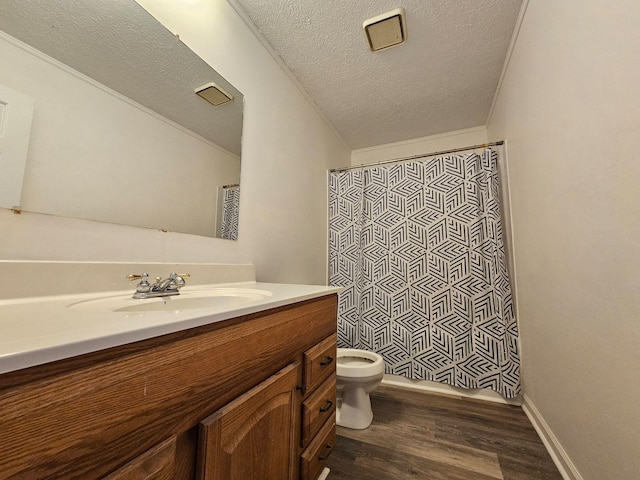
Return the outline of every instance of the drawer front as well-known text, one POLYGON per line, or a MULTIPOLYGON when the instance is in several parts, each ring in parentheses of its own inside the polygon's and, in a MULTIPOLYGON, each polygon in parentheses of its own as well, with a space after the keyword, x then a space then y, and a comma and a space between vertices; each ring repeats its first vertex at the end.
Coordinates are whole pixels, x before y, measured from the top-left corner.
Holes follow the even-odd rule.
POLYGON ((170 439, 144 453, 113 473, 103 478, 103 480, 172 480, 176 478, 175 471, 176 437, 171 437, 170 439))
POLYGON ((304 354, 304 378, 306 393, 310 393, 317 387, 330 375, 335 372, 336 368, 337 351, 336 340, 337 336, 334 334, 324 340, 308 350, 304 354))
POLYGON ((312 393, 309 396, 303 403, 302 408, 302 429, 301 444, 304 448, 316 434, 329 418, 334 418, 336 407, 336 379, 335 375, 331 375, 321 386, 312 393))
POLYGON ((336 435, 336 424, 331 418, 322 428, 319 433, 312 441, 308 447, 301 456, 301 461, 300 476, 301 480, 316 480, 324 468, 328 458, 335 445, 336 435))

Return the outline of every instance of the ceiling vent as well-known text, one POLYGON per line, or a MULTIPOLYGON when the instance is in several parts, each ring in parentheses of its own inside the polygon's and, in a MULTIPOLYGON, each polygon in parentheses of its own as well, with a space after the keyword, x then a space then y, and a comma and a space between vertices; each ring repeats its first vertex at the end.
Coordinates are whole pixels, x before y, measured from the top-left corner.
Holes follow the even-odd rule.
POLYGON ((233 100, 233 96, 227 92, 218 85, 214 83, 209 83, 195 89, 195 93, 213 105, 216 106, 222 105, 229 102, 233 100))
POLYGON ((404 42, 407 38, 407 34, 404 8, 398 8, 391 11, 369 19, 363 22, 363 27, 369 46, 372 51, 378 51, 398 45, 404 42))

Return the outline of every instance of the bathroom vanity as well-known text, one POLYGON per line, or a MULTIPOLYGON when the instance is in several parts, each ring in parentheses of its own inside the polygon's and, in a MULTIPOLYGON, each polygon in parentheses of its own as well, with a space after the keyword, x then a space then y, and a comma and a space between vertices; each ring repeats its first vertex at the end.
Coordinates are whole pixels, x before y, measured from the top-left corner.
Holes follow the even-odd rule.
MULTIPOLYGON (((335 381, 337 290, 324 287, 308 287, 304 295, 287 296, 276 292, 284 286, 275 284, 273 297, 228 309, 160 312, 130 315, 125 320, 146 325, 124 333, 98 336, 95 332, 76 339, 61 349, 39 346, 37 351, 20 355, 5 351, 0 356, 0 365, 15 356, 13 367, 5 367, 0 379, 0 479, 204 479, 293 479, 316 480, 335 441, 335 381), (155 330, 146 323, 155 317, 164 318, 161 328, 155 330)), ((26 301, 0 307, 0 312, 18 312, 29 307, 26 301)), ((94 322, 87 310, 74 315, 86 315, 87 324, 94 322)), ((54 310, 54 301, 37 313, 54 310)), ((37 334, 31 334, 37 344, 37 334)))

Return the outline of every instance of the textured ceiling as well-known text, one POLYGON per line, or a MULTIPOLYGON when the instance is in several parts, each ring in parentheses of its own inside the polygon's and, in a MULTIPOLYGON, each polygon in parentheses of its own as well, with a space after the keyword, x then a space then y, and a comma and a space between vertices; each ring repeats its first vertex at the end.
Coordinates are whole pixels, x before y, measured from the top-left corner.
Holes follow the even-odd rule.
POLYGON ((521 0, 258 0, 228 0, 237 8, 241 8, 258 30, 296 77, 328 119, 353 149, 410 139, 482 125, 486 122, 520 9, 521 0), (405 7, 408 35, 408 40, 402 45, 375 53, 369 51, 362 29, 362 21, 398 7, 405 7))
POLYGON ((83 0, 3 0, 0 7, 0 29, 65 64, 217 144, 230 152, 240 155, 243 105, 243 95, 157 21, 133 0, 111 0, 105 1, 83 0), (215 82, 234 95, 236 101, 215 108, 193 93, 194 89, 208 82, 215 82))

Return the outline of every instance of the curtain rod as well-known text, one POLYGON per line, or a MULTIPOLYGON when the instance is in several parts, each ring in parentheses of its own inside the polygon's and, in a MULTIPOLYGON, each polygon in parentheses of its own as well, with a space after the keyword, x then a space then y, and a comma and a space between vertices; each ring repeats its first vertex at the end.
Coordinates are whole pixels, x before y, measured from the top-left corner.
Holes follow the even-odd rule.
POLYGON ((332 173, 337 172, 341 172, 355 169, 371 167, 387 164, 396 163, 417 159, 464 151, 493 146, 499 146, 504 144, 504 141, 497 141, 489 143, 475 145, 473 146, 465 147, 435 152, 426 154, 422 154, 406 157, 360 165, 350 166, 332 169, 329 171, 332 173))

